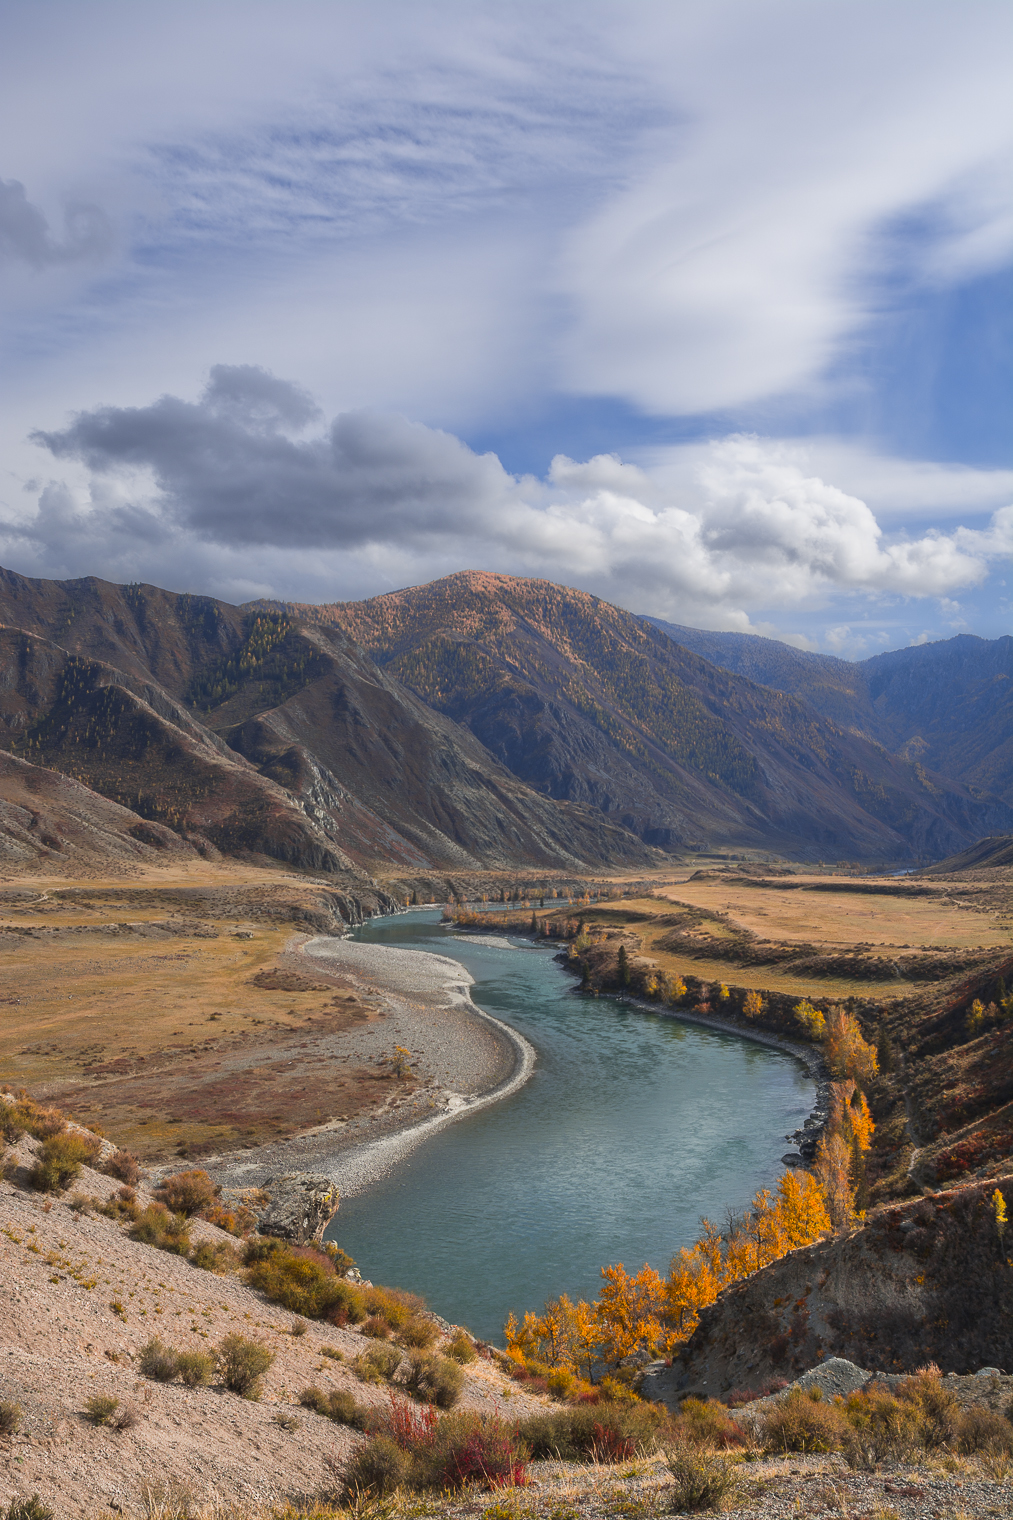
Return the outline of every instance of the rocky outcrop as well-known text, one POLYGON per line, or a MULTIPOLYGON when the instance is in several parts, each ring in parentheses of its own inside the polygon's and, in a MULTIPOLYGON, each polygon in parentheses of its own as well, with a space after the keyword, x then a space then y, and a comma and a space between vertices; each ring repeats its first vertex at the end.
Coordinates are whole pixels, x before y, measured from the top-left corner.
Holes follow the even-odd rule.
POLYGON ((339 1205, 339 1191, 330 1179, 320 1174, 293 1172, 269 1178, 263 1187, 269 1196, 269 1203, 257 1220, 260 1234, 287 1239, 297 1244, 319 1242, 327 1225, 336 1213, 339 1205))

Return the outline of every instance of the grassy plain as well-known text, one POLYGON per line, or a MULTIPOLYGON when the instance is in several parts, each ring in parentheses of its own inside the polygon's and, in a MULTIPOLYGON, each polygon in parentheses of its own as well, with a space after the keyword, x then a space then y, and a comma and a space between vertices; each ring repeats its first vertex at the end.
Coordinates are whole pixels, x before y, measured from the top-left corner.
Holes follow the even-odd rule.
POLYGON ((202 865, 89 882, 20 878, 0 891, 0 1080, 58 1103, 82 1122, 100 1126, 117 1142, 148 1158, 174 1149, 258 1143, 334 1118, 350 1117, 386 1101, 391 1087, 385 1072, 356 1058, 347 1037, 359 1027, 385 1017, 381 1000, 345 977, 323 974, 309 978, 288 965, 285 952, 298 941, 293 912, 314 884, 292 874, 202 865))

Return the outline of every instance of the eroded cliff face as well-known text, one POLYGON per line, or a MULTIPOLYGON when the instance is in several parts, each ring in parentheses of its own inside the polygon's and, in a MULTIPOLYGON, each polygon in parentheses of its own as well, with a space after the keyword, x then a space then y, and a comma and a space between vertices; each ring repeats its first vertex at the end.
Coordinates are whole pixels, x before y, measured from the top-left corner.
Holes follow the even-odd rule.
POLYGON ((1013 1176, 1006 1176, 881 1210, 861 1230, 790 1254, 725 1292, 701 1314, 700 1325, 669 1368, 651 1375, 647 1392, 673 1405, 688 1395, 719 1398, 731 1389, 758 1390, 779 1378, 791 1378, 829 1357, 843 1357, 873 1371, 902 1372, 934 1360, 944 1372, 970 1373, 985 1365, 1013 1367, 1013 1248, 1013 1239, 1000 1240, 991 1198, 998 1187, 1009 1206, 1013 1203, 1013 1176))

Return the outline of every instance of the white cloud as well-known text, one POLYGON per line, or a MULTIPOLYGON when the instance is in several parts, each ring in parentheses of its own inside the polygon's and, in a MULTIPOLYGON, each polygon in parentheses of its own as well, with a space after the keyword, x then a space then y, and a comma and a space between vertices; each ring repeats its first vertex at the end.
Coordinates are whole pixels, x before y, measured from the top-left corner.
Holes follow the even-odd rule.
MULTIPOLYGON (((53 458, 85 469, 86 495, 57 480, 42 489, 34 519, 8 521, 6 559, 47 575, 98 573, 121 579, 183 577, 189 586, 246 587, 309 600, 355 596, 449 572, 464 565, 553 578, 594 591, 610 600, 678 621, 749 630, 754 612, 818 607, 836 597, 941 598, 946 617, 955 613, 950 594, 983 581, 990 564, 1013 548, 1013 507, 1000 508, 985 527, 887 537, 867 503, 803 469, 796 448, 753 436, 729 435, 660 472, 604 454, 581 462, 557 455, 545 481, 509 475, 495 454, 477 455, 454 436, 387 413, 346 413, 324 427, 309 395, 257 368, 217 366, 197 404, 165 396, 147 407, 101 409, 80 415, 64 430, 36 435, 53 458)), ((848 627, 827 634, 842 647, 848 627)))

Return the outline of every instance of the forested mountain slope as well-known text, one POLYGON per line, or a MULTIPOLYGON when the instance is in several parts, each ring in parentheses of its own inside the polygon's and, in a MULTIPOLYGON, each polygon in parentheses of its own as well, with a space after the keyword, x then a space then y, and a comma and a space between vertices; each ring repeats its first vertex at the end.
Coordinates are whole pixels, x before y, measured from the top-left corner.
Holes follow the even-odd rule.
POLYGON ((539 581, 465 571, 427 585, 359 602, 317 607, 270 603, 289 616, 343 629, 392 676, 475 735, 514 774, 546 796, 591 805, 651 843, 667 848, 696 844, 776 848, 802 857, 937 858, 1007 824, 1010 808, 941 778, 822 717, 810 704, 719 669, 638 618, 587 594, 539 581))
POLYGON ((818 713, 946 776, 1013 801, 1013 637, 990 640, 968 635, 880 654, 858 663, 804 651, 775 640, 747 634, 707 632, 648 618, 644 620, 669 635, 673 641, 728 670, 807 701, 818 713))

